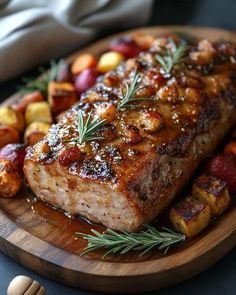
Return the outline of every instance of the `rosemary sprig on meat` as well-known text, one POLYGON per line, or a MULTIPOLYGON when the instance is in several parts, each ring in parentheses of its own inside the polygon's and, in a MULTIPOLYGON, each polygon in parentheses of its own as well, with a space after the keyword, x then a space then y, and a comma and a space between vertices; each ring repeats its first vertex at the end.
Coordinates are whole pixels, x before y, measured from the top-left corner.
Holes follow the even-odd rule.
POLYGON ((96 136, 95 134, 100 128, 106 124, 107 124, 107 121, 98 117, 92 118, 92 110, 88 115, 86 120, 84 116, 82 111, 80 109, 78 116, 77 124, 77 128, 78 136, 67 141, 68 142, 72 142, 77 143, 81 145, 85 142, 103 139, 103 137, 96 136))
POLYGON ((108 249, 104 256, 104 257, 109 254, 114 253, 124 254, 132 250, 135 251, 141 251, 140 256, 141 256, 155 247, 158 247, 159 250, 164 250, 164 255, 172 245, 177 244, 185 240, 185 236, 181 234, 175 232, 170 229, 164 227, 162 231, 159 231, 154 227, 147 225, 147 229, 137 233, 129 233, 123 231, 119 233, 111 229, 107 229, 104 233, 100 233, 95 230, 91 230, 94 235, 87 234, 76 232, 76 235, 83 238, 89 242, 87 246, 81 255, 102 248, 108 249))
POLYGON ((183 60, 184 55, 186 51, 187 47, 186 48, 186 44, 182 39, 178 47, 172 38, 169 38, 168 41, 172 48, 172 51, 171 49, 167 47, 168 48, 163 49, 163 53, 159 54, 156 54, 156 59, 160 64, 166 73, 170 73, 174 66, 182 62, 183 60))
POLYGON ((141 79, 141 75, 135 70, 133 79, 129 86, 128 82, 127 84, 126 82, 125 87, 126 89, 125 94, 123 88, 121 88, 121 92, 122 96, 121 100, 118 104, 118 109, 120 109, 130 107, 135 107, 129 103, 136 101, 141 101, 150 100, 150 98, 140 97, 135 97, 138 91, 140 91, 145 86, 140 86, 141 79))
POLYGON ((57 63, 53 60, 51 61, 50 62, 50 68, 47 73, 47 70, 41 67, 39 68, 39 72, 43 75, 39 78, 35 78, 29 77, 30 78, 25 77, 21 80, 26 84, 19 88, 20 93, 26 93, 36 91, 40 91, 43 96, 47 98, 48 84, 51 80, 52 81, 56 80, 58 73, 59 69, 64 62, 65 61, 61 60, 57 63))

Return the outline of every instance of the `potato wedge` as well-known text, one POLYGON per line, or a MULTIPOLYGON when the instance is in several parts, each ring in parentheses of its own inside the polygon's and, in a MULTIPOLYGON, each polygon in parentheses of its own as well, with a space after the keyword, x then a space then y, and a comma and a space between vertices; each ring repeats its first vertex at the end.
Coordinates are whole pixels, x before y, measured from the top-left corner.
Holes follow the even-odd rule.
POLYGON ((52 116, 49 104, 47 102, 43 101, 44 102, 33 102, 28 105, 25 112, 25 118, 26 124, 27 126, 33 122, 39 122, 37 121, 43 122, 52 123, 52 116))
POLYGON ((55 82, 53 81, 48 84, 48 100, 51 110, 53 114, 57 114, 63 111, 68 109, 70 107, 77 101, 77 97, 74 85, 72 83, 66 82, 55 82))
POLYGON ((204 203, 205 203, 210 207, 211 211, 211 215, 216 216, 221 215, 230 205, 230 198, 228 190, 227 183, 224 181, 218 178, 211 175, 201 175, 201 176, 197 178, 194 182, 192 192, 193 197, 204 203))
POLYGON ((51 124, 44 122, 33 122, 26 128, 24 136, 24 142, 28 145, 33 145, 43 138, 47 133, 49 129, 51 126, 51 124))
POLYGON ((33 102, 37 102, 44 101, 44 97, 43 96, 39 91, 35 91, 35 92, 25 94, 20 101, 16 104, 12 106, 13 109, 22 113, 23 114, 25 113, 26 107, 27 107, 29 103, 33 102))
POLYGON ((24 130, 24 119, 23 115, 19 112, 13 109, 12 107, 8 106, 1 106, 0 109, 0 124, 2 125, 6 125, 12 127, 21 132, 24 130))
POLYGON ((190 238, 194 237, 196 235, 206 227, 210 222, 211 214, 209 206, 195 199, 191 196, 189 196, 178 203, 171 209, 170 214, 170 220, 174 228, 190 238))
POLYGON ((1 159, 0 162, 0 196, 5 197, 12 197, 16 195, 19 191, 21 187, 22 183, 22 177, 20 172, 18 168, 8 160, 5 160, 1 159))
POLYGON ((19 143, 20 141, 20 132, 16 129, 10 126, 4 125, 0 125, 0 148, 1 148, 6 145, 10 143, 19 143))

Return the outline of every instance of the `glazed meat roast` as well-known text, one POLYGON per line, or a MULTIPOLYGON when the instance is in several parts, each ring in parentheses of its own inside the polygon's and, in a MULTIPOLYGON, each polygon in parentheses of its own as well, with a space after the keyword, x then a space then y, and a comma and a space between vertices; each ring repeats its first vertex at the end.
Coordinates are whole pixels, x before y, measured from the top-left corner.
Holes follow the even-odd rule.
POLYGON ((175 35, 175 43, 168 37, 156 38, 151 48, 124 62, 115 69, 98 78, 96 85, 81 95, 80 99, 49 131, 48 135, 35 145, 28 148, 24 166, 24 171, 30 187, 38 198, 66 211, 72 215, 79 215, 116 230, 137 231, 162 213, 189 179, 202 160, 212 153, 227 132, 236 122, 236 45, 225 41, 213 42, 205 40, 185 41, 185 46, 180 60, 167 67, 163 63, 169 61, 164 55, 173 53, 182 41, 175 35), (93 134, 94 139, 78 143, 79 129, 78 125, 83 118, 85 124, 89 116, 93 119, 101 118, 103 123, 93 134), (124 98, 128 96, 131 86, 134 86, 133 99, 124 104, 124 98))

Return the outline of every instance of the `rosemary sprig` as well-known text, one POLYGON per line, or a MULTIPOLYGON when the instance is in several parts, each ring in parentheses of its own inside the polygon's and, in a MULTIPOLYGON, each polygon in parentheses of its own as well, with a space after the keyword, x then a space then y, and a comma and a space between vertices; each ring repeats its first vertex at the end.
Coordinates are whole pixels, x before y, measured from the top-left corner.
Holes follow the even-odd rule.
POLYGON ((122 88, 121 89, 122 97, 120 102, 118 104, 118 109, 120 109, 130 107, 135 107, 129 103, 136 101, 139 101, 150 100, 150 98, 135 97, 135 96, 139 90, 140 90, 145 87, 143 86, 142 88, 140 85, 140 73, 137 72, 137 68, 134 73, 134 76, 132 81, 130 85, 127 82, 125 85, 126 89, 126 93, 125 94, 122 88))
POLYGON ((88 245, 82 253, 81 255, 96 250, 100 248, 105 248, 109 250, 103 255, 105 256, 111 253, 117 253, 124 254, 132 250, 135 251, 141 251, 140 256, 141 256, 153 248, 157 246, 159 250, 164 250, 164 255, 172 245, 185 241, 185 236, 181 234, 175 232, 167 228, 163 228, 163 231, 159 231, 154 227, 147 225, 147 229, 137 233, 130 233, 122 231, 121 233, 116 232, 108 228, 104 233, 100 233, 95 230, 91 230, 94 235, 86 234, 78 232, 74 233, 78 236, 83 238, 88 241, 88 245))
POLYGON ((47 96, 48 86, 48 82, 56 80, 59 69, 64 62, 65 61, 61 60, 57 63, 53 60, 51 61, 50 62, 50 68, 48 71, 44 68, 40 67, 39 70, 43 77, 39 78, 35 78, 29 77, 30 78, 24 77, 22 80, 25 85, 21 86, 18 90, 22 93, 26 93, 36 91, 40 91, 45 98, 47 96))
POLYGON ((183 61, 183 58, 187 48, 186 45, 186 44, 182 39, 180 44, 178 47, 172 38, 169 38, 169 43, 170 43, 172 47, 172 51, 168 48, 165 49, 163 53, 164 54, 156 54, 156 59, 160 64, 166 73, 170 73, 174 66, 178 64, 183 61))
POLYGON ((82 111, 80 109, 78 116, 77 125, 78 137, 73 138, 67 141, 68 142, 72 142, 80 144, 80 145, 85 142, 103 139, 103 137, 94 136, 94 133, 100 128, 106 124, 107 124, 107 121, 98 117, 92 118, 92 111, 89 113, 87 119, 85 120, 84 116, 82 111))

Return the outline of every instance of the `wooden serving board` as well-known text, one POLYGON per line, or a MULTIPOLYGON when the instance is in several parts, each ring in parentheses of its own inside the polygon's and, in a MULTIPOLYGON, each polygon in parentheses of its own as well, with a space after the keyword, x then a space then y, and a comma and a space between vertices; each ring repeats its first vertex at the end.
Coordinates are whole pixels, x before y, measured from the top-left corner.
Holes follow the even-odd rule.
MULTIPOLYGON (((229 210, 196 238, 170 251, 164 256, 160 251, 154 250, 141 257, 136 253, 131 253, 123 255, 111 255, 102 260, 103 252, 97 252, 81 257, 81 253, 86 244, 83 239, 75 239, 74 233, 78 231, 89 233, 92 228, 99 228, 99 226, 87 223, 82 219, 69 219, 65 214, 46 205, 39 201, 35 201, 33 196, 24 188, 17 198, 10 199, 0 198, 0 250, 13 259, 25 266, 49 278, 74 286, 96 291, 102 291, 116 293, 150 291, 168 286, 189 278, 209 267, 231 250, 236 244, 236 204, 233 204, 229 210)), ((99 54, 103 51, 114 37, 139 31, 148 33, 156 36, 169 32, 186 32, 202 38, 207 38, 212 40, 221 39, 236 41, 236 34, 222 30, 205 28, 175 27, 151 27, 127 32, 109 37, 93 44, 69 57, 69 60, 73 60, 77 54, 83 51, 99 54)), ((7 100, 5 104, 12 104, 18 98, 16 94, 7 100)))

